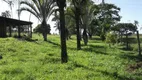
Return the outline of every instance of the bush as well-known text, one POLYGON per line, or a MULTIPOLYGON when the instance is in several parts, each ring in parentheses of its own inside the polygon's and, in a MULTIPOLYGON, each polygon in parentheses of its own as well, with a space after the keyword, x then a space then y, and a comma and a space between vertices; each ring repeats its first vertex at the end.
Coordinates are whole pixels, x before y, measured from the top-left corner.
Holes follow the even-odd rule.
POLYGON ((106 39, 106 43, 110 43, 114 44, 117 43, 118 37, 117 39, 117 34, 113 32, 109 32, 108 34, 107 32, 106 39))
POLYGON ((33 30, 34 33, 40 33, 47 32, 45 33, 50 34, 50 29, 51 31, 50 26, 48 23, 46 27, 45 25, 43 29, 41 26, 41 24, 38 24, 33 30))

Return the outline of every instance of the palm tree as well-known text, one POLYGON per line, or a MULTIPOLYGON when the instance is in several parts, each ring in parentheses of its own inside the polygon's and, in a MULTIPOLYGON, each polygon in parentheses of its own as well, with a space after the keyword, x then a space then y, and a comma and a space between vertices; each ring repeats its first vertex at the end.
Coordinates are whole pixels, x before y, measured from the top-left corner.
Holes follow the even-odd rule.
POLYGON ((81 10, 84 4, 85 4, 87 0, 69 0, 74 7, 73 11, 75 15, 76 27, 77 32, 76 30, 77 38, 77 50, 80 50, 81 49, 81 45, 80 40, 81 40, 80 29, 81 18, 80 17, 82 13, 81 14, 82 11, 81 10))
MULTIPOLYGON (((71 7, 70 6, 66 8, 65 12, 65 16, 66 24, 65 22, 66 33, 66 37, 67 41, 69 39, 71 39, 71 34, 75 33, 75 20, 74 22, 75 18, 75 17, 71 7)), ((56 12, 58 11, 60 10, 56 9, 57 11, 55 11, 54 18, 53 16, 52 21, 56 21, 55 26, 53 26, 57 29, 55 30, 59 30, 59 34, 61 35, 60 24, 60 17, 58 13, 56 12)))
POLYGON ((54 16, 52 19, 52 21, 55 21, 56 22, 54 28, 56 28, 56 30, 59 30, 59 34, 61 34, 60 25, 60 20, 59 13, 58 15, 56 10, 54 16))
POLYGON ((54 0, 31 0, 31 2, 27 1, 22 1, 21 0, 20 5, 27 5, 24 7, 22 6, 19 10, 20 14, 22 11, 27 11, 34 15, 41 23, 42 34, 45 42, 46 40, 47 42, 47 34, 50 33, 50 27, 48 27, 47 22, 49 18, 54 11, 54 7, 57 5, 54 3, 54 0))
POLYGON ((93 2, 91 1, 93 0, 87 0, 85 4, 84 3, 83 11, 83 15, 81 15, 82 20, 83 24, 83 36, 84 44, 87 45, 88 41, 88 37, 87 32, 88 34, 87 29, 88 31, 90 27, 89 27, 91 24, 94 18, 94 14, 93 13, 95 9, 94 10, 95 7, 93 2))
POLYGON ((65 33, 66 35, 65 23, 65 19, 64 8, 66 5, 66 0, 55 0, 55 1, 57 4, 59 8, 60 18, 60 23, 61 37, 61 59, 62 63, 67 63, 68 59, 66 45, 66 37, 65 33))

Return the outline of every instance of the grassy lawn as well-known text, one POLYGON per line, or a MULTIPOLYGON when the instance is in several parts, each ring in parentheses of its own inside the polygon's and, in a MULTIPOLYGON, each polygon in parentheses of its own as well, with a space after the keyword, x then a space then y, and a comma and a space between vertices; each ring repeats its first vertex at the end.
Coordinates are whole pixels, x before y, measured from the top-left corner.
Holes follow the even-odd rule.
POLYGON ((84 46, 82 42, 82 50, 77 51, 76 48, 76 41, 75 36, 70 40, 67 41, 68 57, 69 58, 68 63, 64 64, 61 64, 60 57, 60 37, 56 35, 49 35, 48 38, 49 42, 45 42, 42 40, 42 36, 39 36, 34 34, 33 37, 33 41, 28 41, 20 39, 10 38, 0 38, 0 53, 3 57, 0 61, 0 80, 142 80, 142 58, 137 56, 139 52, 131 51, 126 51, 121 48, 124 46, 115 45, 111 47, 110 47, 105 43, 98 39, 100 38, 95 37, 91 40, 89 40, 89 42, 88 46, 84 46))

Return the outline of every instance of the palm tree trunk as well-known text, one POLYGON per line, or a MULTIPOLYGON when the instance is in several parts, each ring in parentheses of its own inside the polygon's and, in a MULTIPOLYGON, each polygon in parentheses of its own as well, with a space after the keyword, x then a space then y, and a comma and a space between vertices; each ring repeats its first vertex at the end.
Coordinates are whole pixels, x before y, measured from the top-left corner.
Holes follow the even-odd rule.
POLYGON ((88 41, 88 38, 86 28, 84 28, 83 35, 84 44, 87 45, 88 41))
POLYGON ((47 35, 44 31, 42 34, 45 42, 46 40, 47 42, 47 35))
POLYGON ((46 20, 43 20, 41 25, 43 38, 44 38, 44 41, 47 41, 47 34, 46 29, 47 25, 46 27, 47 23, 46 25, 46 20))
POLYGON ((9 37, 13 36, 11 34, 12 32, 11 27, 13 26, 9 26, 9 37))
MULTIPOLYGON (((80 41, 81 37, 80 36, 79 23, 79 14, 80 13, 76 12, 75 16, 76 18, 76 24, 77 34, 76 32, 77 36, 77 50, 80 50, 81 49, 81 45, 80 41)), ((77 11, 79 10, 75 10, 77 11)))
POLYGON ((61 7, 59 11, 60 11, 60 24, 61 36, 60 34, 61 38, 61 59, 62 63, 66 63, 68 60, 67 54, 66 43, 66 35, 65 24, 65 20, 64 7, 61 7))

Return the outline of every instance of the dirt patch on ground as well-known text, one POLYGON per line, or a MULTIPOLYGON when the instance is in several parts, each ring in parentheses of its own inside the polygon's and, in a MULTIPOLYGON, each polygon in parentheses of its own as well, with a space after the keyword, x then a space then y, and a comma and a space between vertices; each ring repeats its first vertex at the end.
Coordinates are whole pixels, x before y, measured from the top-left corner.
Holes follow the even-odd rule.
POLYGON ((128 66, 127 71, 132 72, 140 68, 142 68, 142 62, 137 62, 139 63, 132 64, 128 66))

